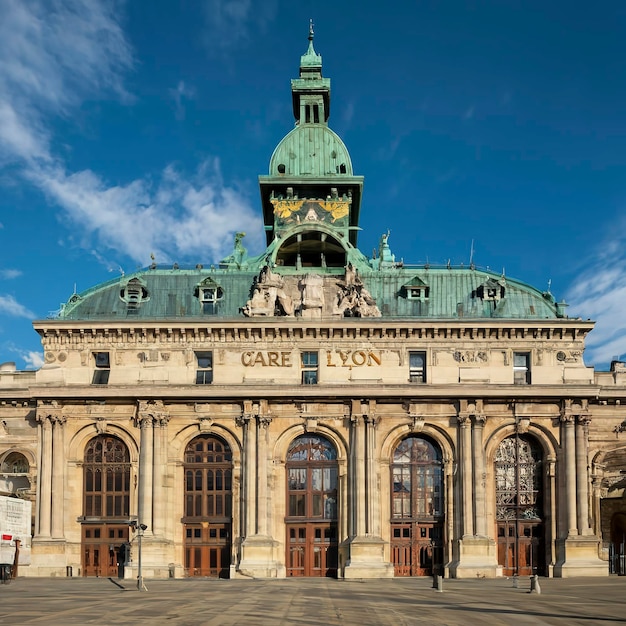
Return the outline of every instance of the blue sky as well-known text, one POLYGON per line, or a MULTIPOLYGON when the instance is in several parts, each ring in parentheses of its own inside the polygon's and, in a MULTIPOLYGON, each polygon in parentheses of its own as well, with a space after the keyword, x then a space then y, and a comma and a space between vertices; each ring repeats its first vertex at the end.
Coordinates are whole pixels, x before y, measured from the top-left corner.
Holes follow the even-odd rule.
POLYGON ((585 356, 586 363, 604 368, 614 356, 626 356, 626 211, 626 3, 620 0, 591 3, 574 0, 357 2, 217 0, 191 1, 1 0, 0 39, 0 362, 14 360, 21 369, 41 364, 40 341, 30 324, 53 313, 72 293, 149 264, 153 253, 158 263, 212 263, 231 251, 233 232, 244 229, 250 253, 263 249, 257 175, 266 173, 273 148, 293 126, 289 83, 306 48, 309 17, 315 21, 315 49, 323 56, 323 74, 332 79, 331 127, 343 138, 351 154, 355 173, 365 177, 359 247, 368 254, 388 229, 393 252, 408 263, 468 263, 473 239, 475 263, 523 280, 570 303, 569 316, 597 319, 585 356))

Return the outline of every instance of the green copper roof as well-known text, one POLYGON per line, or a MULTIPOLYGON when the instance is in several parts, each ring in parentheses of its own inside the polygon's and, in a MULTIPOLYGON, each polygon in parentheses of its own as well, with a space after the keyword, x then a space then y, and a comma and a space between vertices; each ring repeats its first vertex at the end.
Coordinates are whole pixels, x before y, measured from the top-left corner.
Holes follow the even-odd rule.
POLYGON ((291 82, 297 126, 280 141, 270 160, 270 174, 259 178, 268 248, 257 257, 249 258, 242 243, 243 233, 236 233, 233 252, 215 267, 161 267, 156 265, 94 287, 82 293, 73 295, 58 315, 62 319, 82 320, 179 319, 241 319, 243 315, 270 315, 282 309, 267 309, 260 284, 279 292, 288 306, 281 311, 303 312, 306 285, 315 286, 322 316, 380 313, 383 319, 447 320, 460 319, 553 319, 562 316, 562 308, 549 293, 541 292, 521 282, 472 267, 409 266, 396 262, 388 243, 389 234, 381 236, 379 249, 372 259, 367 257, 355 246, 363 179, 354 175, 350 156, 342 140, 327 126, 330 97, 330 81, 321 77, 321 56, 314 51, 311 24, 308 50, 301 58, 300 77, 291 82), (339 309, 336 298, 356 285, 370 296, 367 309, 339 309), (247 302, 257 295, 254 306, 247 302))
POLYGON ((271 177, 279 174, 279 166, 284 164, 284 171, 280 172, 286 176, 327 177, 353 176, 351 159, 347 149, 341 138, 327 126, 323 125, 310 124, 296 127, 283 138, 276 148, 270 160, 269 173, 271 177))

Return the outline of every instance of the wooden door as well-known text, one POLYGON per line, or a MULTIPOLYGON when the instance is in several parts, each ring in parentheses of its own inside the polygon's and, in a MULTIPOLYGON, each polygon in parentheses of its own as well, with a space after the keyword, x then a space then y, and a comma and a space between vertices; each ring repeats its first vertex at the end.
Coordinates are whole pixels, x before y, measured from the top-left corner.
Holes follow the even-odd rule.
POLYGON ((188 577, 209 577, 228 578, 229 572, 231 545, 230 534, 230 524, 185 524, 185 566, 188 577))
POLYGON ((120 565, 123 565, 123 556, 121 556, 121 545, 128 542, 129 530, 127 525, 101 524, 103 525, 83 525, 82 532, 82 545, 83 549, 82 560, 82 576, 117 577, 120 571, 120 565))
POLYGON ((288 542, 287 553, 287 576, 292 577, 335 577, 337 573, 337 565, 338 545, 335 525, 328 523, 310 523, 308 524, 288 524, 287 529, 288 542))
POLYGON ((430 576, 440 571, 443 565, 443 548, 441 539, 443 530, 443 523, 392 523, 392 538, 391 545, 392 559, 396 576, 430 576))

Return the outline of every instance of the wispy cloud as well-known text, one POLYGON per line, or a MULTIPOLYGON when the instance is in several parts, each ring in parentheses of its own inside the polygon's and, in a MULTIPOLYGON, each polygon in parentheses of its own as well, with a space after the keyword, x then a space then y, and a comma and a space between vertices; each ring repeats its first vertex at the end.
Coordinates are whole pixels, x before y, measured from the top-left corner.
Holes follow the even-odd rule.
POLYGON ((26 369, 39 369, 44 365, 43 353, 38 352, 34 351, 29 351, 25 352, 20 352, 21 357, 26 364, 26 369))
POLYGON ((10 295, 0 295, 0 314, 10 315, 16 317, 21 317, 29 319, 34 319, 36 315, 23 305, 16 301, 14 297, 10 295))
POLYGON ((598 323, 587 339, 587 363, 607 363, 615 357, 626 355, 626 321, 624 315, 626 308, 626 235, 621 235, 624 231, 624 224, 613 231, 618 234, 605 241, 585 263, 585 269, 576 279, 566 296, 570 305, 569 314, 592 319, 598 323))
POLYGON ((268 26, 274 19, 277 8, 277 0, 266 0, 261 8, 251 0, 206 0, 205 5, 206 24, 205 33, 205 40, 208 48, 214 52, 223 53, 249 40, 251 32, 255 28, 264 33, 268 26))
POLYGON ((0 154, 4 160, 20 159, 50 161, 50 134, 46 120, 51 115, 66 115, 87 96, 106 91, 122 98, 129 97, 123 86, 122 74, 133 65, 131 49, 114 14, 115 4, 90 0, 65 0, 39 1, 5 0, 2 5, 3 17, 0 23, 0 131, 0 154))
MULTIPOLYGON (((24 177, 44 192, 51 201, 63 209, 62 216, 73 224, 74 240, 87 249, 97 248, 104 259, 108 251, 116 251, 146 265, 152 251, 162 260, 216 260, 231 248, 232 233, 245 227, 260 233, 260 223, 246 197, 221 180, 218 159, 202 163, 190 177, 167 165, 158 181, 142 177, 113 187, 99 174, 91 170, 69 171, 63 160, 52 148, 51 120, 58 116, 66 117, 87 98, 114 97, 124 102, 133 102, 124 85, 124 77, 134 65, 132 49, 114 11, 118 4, 99 0, 6 0, 3 4, 3 18, 0 22, 0 162, 18 164, 24 177)), ((251 1, 241 0, 234 2, 209 2, 216 10, 215 23, 226 27, 232 21, 235 32, 246 27, 251 19, 251 1)), ((192 92, 182 81, 175 90, 180 108, 183 97, 191 98, 192 92)))
MULTIPOLYGON (((112 250, 117 250, 143 265, 149 264, 150 254, 154 253, 159 262, 191 260, 195 262, 218 260, 232 249, 232 237, 235 232, 249 229, 254 233, 261 233, 260 220, 245 197, 235 189, 225 185, 220 175, 219 161, 215 159, 202 164, 193 176, 185 177, 172 166, 165 168, 157 184, 145 179, 133 181, 125 186, 109 186, 96 174, 90 171, 68 174, 60 168, 44 168, 30 173, 34 181, 56 202, 63 206, 72 222, 81 226, 85 234, 82 246, 89 247, 98 244, 112 250)), ((261 244, 259 240, 252 239, 251 243, 261 244)))
POLYGON ((0 269, 0 279, 10 280, 18 277, 22 275, 22 271, 15 269, 0 269))
POLYGON ((185 104, 185 100, 189 100, 195 98, 195 90, 193 87, 186 85, 184 81, 180 80, 176 88, 168 90, 175 106, 175 116, 177 120, 184 120, 186 112, 185 104))

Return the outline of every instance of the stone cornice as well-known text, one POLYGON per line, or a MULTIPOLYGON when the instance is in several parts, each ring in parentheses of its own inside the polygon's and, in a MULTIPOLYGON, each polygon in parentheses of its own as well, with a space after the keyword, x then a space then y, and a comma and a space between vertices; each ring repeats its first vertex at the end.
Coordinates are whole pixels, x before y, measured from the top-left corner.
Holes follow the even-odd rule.
POLYGON ((116 344, 178 344, 199 341, 220 344, 265 341, 280 342, 333 340, 381 342, 392 341, 447 341, 451 340, 502 341, 528 340, 559 341, 582 341, 594 326, 594 322, 570 319, 535 320, 467 319, 449 320, 361 318, 332 318, 312 321, 299 318, 278 318, 248 318, 224 320, 146 320, 104 321, 46 320, 33 322, 34 327, 47 345, 82 345, 100 341, 116 344))
POLYGON ((341 385, 326 384, 312 385, 257 385, 253 384, 213 385, 111 385, 94 387, 90 385, 78 385, 66 386, 48 385, 34 386, 30 389, 33 399, 68 399, 79 400, 105 398, 136 401, 136 397, 146 398, 175 399, 181 402, 239 401, 252 398, 314 398, 322 401, 350 399, 354 397, 390 399, 401 401, 440 401, 445 398, 454 400, 470 397, 480 397, 486 400, 541 402, 559 400, 563 398, 585 398, 592 401, 600 394, 597 385, 502 385, 481 383, 477 385, 469 383, 453 385, 399 385, 383 384, 379 385, 353 383, 341 385))

